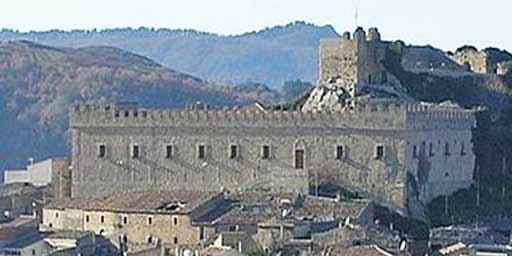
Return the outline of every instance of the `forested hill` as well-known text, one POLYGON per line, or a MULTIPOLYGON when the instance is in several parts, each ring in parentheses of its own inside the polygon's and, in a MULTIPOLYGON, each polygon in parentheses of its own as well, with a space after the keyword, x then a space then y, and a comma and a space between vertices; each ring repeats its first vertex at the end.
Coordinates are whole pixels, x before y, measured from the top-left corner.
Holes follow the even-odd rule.
POLYGON ((29 157, 40 159, 50 156, 68 155, 67 133, 68 127, 68 112, 72 104, 79 102, 104 102, 137 101, 141 106, 165 108, 183 106, 199 101, 215 105, 233 105, 243 101, 226 89, 222 90, 215 86, 210 86, 198 78, 168 69, 147 58, 111 47, 61 48, 49 47, 25 41, 0 43, 0 131, 0 167, 21 167, 29 157))
POLYGON ((45 32, 36 32, 20 33, 8 30, 0 31, 0 40, 27 40, 58 47, 113 46, 145 56, 171 69, 182 71, 207 80, 216 82, 237 84, 249 81, 264 83, 274 88, 282 85, 285 81, 299 79, 315 82, 317 73, 318 46, 320 39, 338 37, 336 31, 330 26, 317 26, 303 22, 296 22, 283 26, 279 26, 236 36, 224 36, 192 30, 149 29, 145 28, 133 29, 112 29, 99 31, 95 30, 90 31, 76 30, 67 32, 56 30, 45 32))

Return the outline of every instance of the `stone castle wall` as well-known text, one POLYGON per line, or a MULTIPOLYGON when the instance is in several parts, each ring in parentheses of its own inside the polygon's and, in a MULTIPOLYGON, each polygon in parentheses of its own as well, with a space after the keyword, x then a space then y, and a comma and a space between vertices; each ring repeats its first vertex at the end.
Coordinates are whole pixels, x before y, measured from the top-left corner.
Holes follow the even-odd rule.
POLYGON ((489 63, 487 58, 487 54, 485 52, 470 50, 463 50, 465 51, 456 52, 452 59, 460 65, 465 66, 470 70, 476 73, 486 74, 489 73, 497 73, 489 63))
MULTIPOLYGON (((310 186, 330 182, 355 190, 393 208, 404 210, 406 206, 405 189, 406 171, 415 172, 414 166, 409 158, 413 141, 417 135, 432 132, 431 136, 444 140, 453 139, 453 133, 441 131, 462 130, 467 131, 472 124, 470 112, 448 110, 444 111, 423 106, 409 105, 382 104, 365 106, 352 112, 321 113, 307 112, 283 112, 191 110, 177 111, 166 111, 116 108, 112 106, 79 106, 72 111, 71 126, 73 139, 73 197, 99 196, 118 191, 133 190, 193 190, 216 191, 223 189, 242 190, 261 189, 269 191, 307 193, 310 186), (305 152, 304 169, 297 169, 295 165, 295 155, 298 149, 305 152), (133 159, 130 154, 132 145, 139 145, 141 157, 133 159), (206 147, 206 158, 198 159, 198 148, 201 144, 206 147), (107 155, 103 158, 98 158, 98 145, 105 145, 107 155), (262 159, 263 146, 270 146, 270 159, 262 159), (379 146, 383 147, 385 153, 382 159, 377 159, 376 152, 379 146), (237 157, 230 158, 230 148, 234 144, 237 148, 237 157), (343 158, 337 159, 337 146, 343 146, 343 158), (167 145, 172 145, 172 157, 166 158, 167 145)), ((472 154, 469 139, 467 152, 472 154)))

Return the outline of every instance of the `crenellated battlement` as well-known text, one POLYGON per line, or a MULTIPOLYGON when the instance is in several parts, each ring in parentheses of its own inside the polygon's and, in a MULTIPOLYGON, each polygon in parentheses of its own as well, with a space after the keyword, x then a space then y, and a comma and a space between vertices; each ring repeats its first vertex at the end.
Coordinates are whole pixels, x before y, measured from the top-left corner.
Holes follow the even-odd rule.
POLYGON ((210 127, 221 126, 290 126, 313 126, 328 125, 334 127, 345 127, 374 129, 427 128, 434 125, 441 127, 446 125, 466 127, 471 126, 474 121, 474 111, 454 108, 442 108, 436 105, 384 103, 362 105, 350 111, 323 112, 287 111, 263 111, 250 109, 213 110, 181 109, 175 110, 147 109, 132 107, 120 107, 113 105, 78 105, 74 107, 71 116, 71 127, 106 126, 112 127, 133 126, 189 126, 193 127, 206 125, 210 127))

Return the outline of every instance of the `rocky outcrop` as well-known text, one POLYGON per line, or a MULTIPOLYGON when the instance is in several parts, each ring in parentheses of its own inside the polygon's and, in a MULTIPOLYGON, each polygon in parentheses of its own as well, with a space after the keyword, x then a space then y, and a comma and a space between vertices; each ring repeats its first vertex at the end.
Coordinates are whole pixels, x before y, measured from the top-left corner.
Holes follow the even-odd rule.
POLYGON ((303 111, 311 111, 315 112, 320 111, 342 111, 349 104, 348 100, 350 97, 349 93, 340 86, 335 84, 323 83, 319 83, 316 88, 314 88, 310 95, 310 96, 302 108, 303 111))

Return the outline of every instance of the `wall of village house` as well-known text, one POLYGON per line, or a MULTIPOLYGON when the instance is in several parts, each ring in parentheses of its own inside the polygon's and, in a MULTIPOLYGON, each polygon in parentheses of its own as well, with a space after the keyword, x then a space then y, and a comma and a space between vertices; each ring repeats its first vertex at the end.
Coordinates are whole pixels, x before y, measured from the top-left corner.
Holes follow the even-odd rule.
POLYGON ((211 230, 192 225, 188 215, 156 214, 126 213, 121 213, 105 211, 93 211, 69 209, 43 209, 43 223, 41 227, 42 230, 52 229, 63 230, 88 231, 103 235, 109 239, 115 244, 119 244, 121 239, 126 236, 129 246, 143 245, 149 243, 148 238, 151 237, 152 243, 159 239, 165 245, 170 247, 187 245, 194 246, 198 244, 202 238, 206 238, 211 234, 211 230), (126 216, 126 223, 123 221, 126 216), (148 219, 151 218, 151 225, 148 219))

